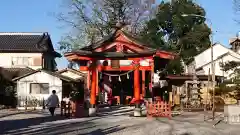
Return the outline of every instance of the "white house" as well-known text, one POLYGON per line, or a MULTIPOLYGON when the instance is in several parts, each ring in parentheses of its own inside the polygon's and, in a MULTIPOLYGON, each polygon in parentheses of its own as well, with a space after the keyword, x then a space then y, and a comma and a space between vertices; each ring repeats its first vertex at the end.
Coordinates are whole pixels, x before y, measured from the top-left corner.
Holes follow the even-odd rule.
MULTIPOLYGON (((230 71, 232 70, 226 72, 222 70, 221 65, 223 63, 230 62, 228 61, 233 61, 240 62, 240 55, 239 53, 240 49, 239 38, 235 38, 235 40, 231 40, 230 43, 233 47, 230 49, 219 43, 214 44, 213 47, 213 59, 215 75, 218 76, 222 76, 228 78, 229 78, 229 75, 234 71, 230 71)), ((185 72, 186 74, 190 74, 194 73, 194 69, 198 75, 208 75, 210 70, 210 74, 212 74, 211 63, 211 48, 208 48, 208 49, 198 55, 194 57, 194 61, 185 68, 185 72)))
MULTIPOLYGON (((40 102, 47 99, 51 94, 52 92, 52 90, 56 90, 56 92, 60 100, 62 100, 64 88, 64 84, 69 83, 77 83, 80 81, 79 80, 64 76, 57 73, 43 70, 37 70, 19 77, 13 79, 16 83, 17 97, 18 95, 19 101, 19 109, 24 108, 25 106, 26 98, 30 101, 37 100, 40 102)), ((42 103, 38 103, 37 107, 38 106, 42 106, 42 103)), ((70 89, 72 88, 67 88, 70 89)))
MULTIPOLYGON (((12 81, 12 79, 31 73, 35 70, 39 70, 43 69, 47 71, 56 71, 56 67, 57 67, 55 60, 56 57, 61 57, 61 55, 55 51, 53 45, 51 41, 50 35, 46 32, 35 33, 17 32, 0 32, 0 62, 1 60, 0 66, 2 70, 0 74, 1 77, 4 78, 9 81, 12 81)), ((1 93, 0 91, 0 96, 7 98, 8 98, 7 94, 8 88, 2 88, 1 93)), ((10 87, 13 88, 15 87, 10 87)))

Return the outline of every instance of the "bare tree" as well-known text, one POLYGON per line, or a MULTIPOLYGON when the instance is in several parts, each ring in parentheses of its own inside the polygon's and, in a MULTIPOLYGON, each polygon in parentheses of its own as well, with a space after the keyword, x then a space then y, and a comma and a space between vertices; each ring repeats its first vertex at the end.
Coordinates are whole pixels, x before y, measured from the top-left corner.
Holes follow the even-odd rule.
POLYGON ((58 19, 66 24, 72 28, 69 35, 64 37, 60 43, 60 50, 64 51, 68 51, 74 49, 84 46, 88 44, 91 44, 104 37, 112 32, 112 28, 118 23, 127 24, 128 26, 126 27, 128 31, 134 34, 138 33, 143 27, 145 23, 144 22, 149 19, 154 13, 154 8, 155 0, 95 0, 70 0, 66 2, 68 3, 63 3, 68 6, 66 12, 61 12, 63 13, 58 14, 58 19))
POLYGON ((240 0, 233 0, 233 7, 235 12, 239 12, 240 10, 240 0))

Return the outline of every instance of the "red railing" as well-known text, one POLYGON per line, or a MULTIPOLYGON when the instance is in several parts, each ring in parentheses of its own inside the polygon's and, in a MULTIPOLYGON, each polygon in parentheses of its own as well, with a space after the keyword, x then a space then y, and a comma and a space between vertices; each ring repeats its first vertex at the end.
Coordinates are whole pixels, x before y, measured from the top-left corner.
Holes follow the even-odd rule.
POLYGON ((84 117, 84 106, 82 102, 76 102, 68 101, 70 102, 61 101, 61 108, 60 106, 61 112, 61 116, 73 117, 78 118, 84 117))
POLYGON ((61 101, 60 109, 61 111, 61 116, 65 116, 70 117, 72 114, 72 107, 71 102, 69 102, 61 101))
POLYGON ((116 99, 116 104, 119 105, 120 105, 120 96, 114 96, 115 101, 116 99))
POLYGON ((147 111, 147 117, 168 117, 170 120, 171 116, 171 104, 170 104, 166 102, 160 101, 156 101, 158 102, 148 102, 146 103, 147 111))

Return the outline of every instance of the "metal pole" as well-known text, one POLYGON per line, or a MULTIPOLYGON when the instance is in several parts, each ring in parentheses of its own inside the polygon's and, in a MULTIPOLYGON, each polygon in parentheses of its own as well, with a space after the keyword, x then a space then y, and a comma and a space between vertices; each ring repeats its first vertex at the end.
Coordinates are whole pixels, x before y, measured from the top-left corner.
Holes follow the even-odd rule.
POLYGON ((210 21, 211 27, 210 25, 211 29, 211 33, 212 31, 211 36, 211 63, 212 77, 212 83, 213 97, 213 102, 212 113, 212 117, 214 118, 212 118, 214 121, 215 117, 215 72, 214 68, 215 68, 213 60, 213 35, 212 24, 210 21))

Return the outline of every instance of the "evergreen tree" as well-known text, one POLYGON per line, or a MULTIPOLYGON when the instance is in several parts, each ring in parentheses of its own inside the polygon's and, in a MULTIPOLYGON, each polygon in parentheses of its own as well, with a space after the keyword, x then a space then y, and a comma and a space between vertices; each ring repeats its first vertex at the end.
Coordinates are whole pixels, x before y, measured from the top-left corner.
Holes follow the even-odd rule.
POLYGON ((158 6, 158 11, 155 18, 150 20, 145 28, 141 33, 141 37, 146 41, 153 47, 174 52, 178 54, 179 58, 169 63, 168 67, 168 74, 178 74, 183 71, 183 67, 182 63, 187 64, 193 61, 193 57, 210 47, 211 41, 210 43, 209 35, 211 34, 211 30, 209 28, 205 23, 206 19, 202 17, 192 16, 182 16, 185 14, 194 14, 198 15, 205 16, 205 10, 197 4, 190 0, 171 0, 173 1, 163 2, 158 6))
POLYGON ((220 63, 220 67, 221 67, 223 71, 234 71, 229 75, 230 79, 230 82, 236 84, 236 85, 240 85, 240 67, 239 69, 240 65, 240 62, 236 61, 228 61, 230 62, 220 63))
POLYGON ((240 62, 234 61, 228 61, 230 62, 220 63, 220 65, 223 71, 231 71, 233 72, 229 75, 229 79, 224 81, 224 83, 220 84, 223 86, 221 87, 220 85, 220 90, 226 92, 232 92, 233 90, 234 94, 232 95, 235 99, 240 100, 240 70, 239 65, 240 67, 240 62), (227 84, 232 84, 230 85, 227 84))

